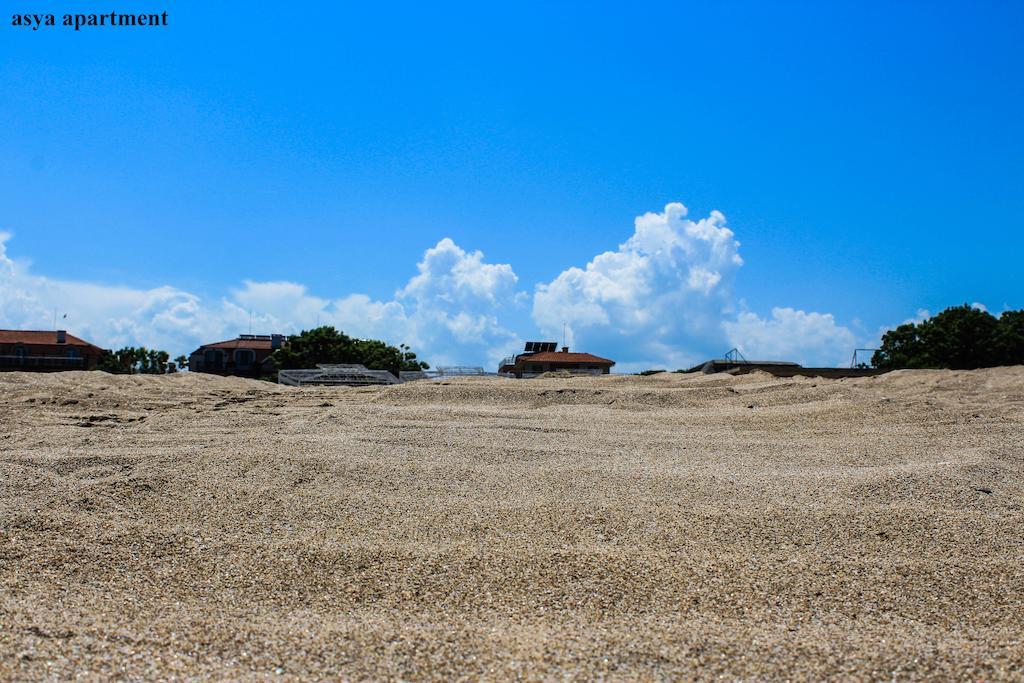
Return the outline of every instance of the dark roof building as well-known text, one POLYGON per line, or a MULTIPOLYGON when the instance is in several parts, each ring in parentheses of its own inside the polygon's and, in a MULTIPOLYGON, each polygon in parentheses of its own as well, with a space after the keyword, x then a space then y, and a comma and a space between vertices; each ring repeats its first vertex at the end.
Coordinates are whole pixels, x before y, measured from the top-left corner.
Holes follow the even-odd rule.
POLYGON ((253 377, 259 377, 273 374, 276 370, 271 359, 272 354, 285 344, 284 335, 279 334, 265 335, 240 335, 235 339, 202 345, 189 356, 189 370, 195 372, 253 377))
POLYGON ((28 371, 49 372, 69 370, 92 370, 96 368, 100 358, 107 351, 62 330, 44 331, 0 330, 0 371, 28 371))
POLYGON ((562 370, 583 374, 608 374, 616 362, 588 353, 570 352, 568 347, 564 347, 559 351, 555 350, 556 346, 554 342, 527 342, 524 352, 507 358, 499 365, 499 373, 512 374, 519 378, 535 376, 545 372, 562 370))

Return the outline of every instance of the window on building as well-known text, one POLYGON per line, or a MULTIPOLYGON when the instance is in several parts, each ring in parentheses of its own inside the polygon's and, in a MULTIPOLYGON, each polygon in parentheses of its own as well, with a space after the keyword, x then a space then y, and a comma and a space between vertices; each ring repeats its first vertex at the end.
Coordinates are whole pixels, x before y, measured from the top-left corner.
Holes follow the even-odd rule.
POLYGON ((234 353, 235 364, 237 369, 247 369, 251 368, 255 361, 255 352, 249 349, 237 349, 234 353))
POLYGON ((223 353, 218 349, 207 349, 204 354, 204 367, 208 369, 221 369, 223 362, 223 353))

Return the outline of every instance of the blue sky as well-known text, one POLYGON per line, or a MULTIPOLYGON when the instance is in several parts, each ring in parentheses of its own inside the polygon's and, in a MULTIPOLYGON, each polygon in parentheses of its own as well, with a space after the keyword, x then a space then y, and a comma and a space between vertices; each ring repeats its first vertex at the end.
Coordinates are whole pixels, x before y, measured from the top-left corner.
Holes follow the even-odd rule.
MULTIPOLYGON (((857 346, 875 344, 880 330, 960 302, 978 302, 994 312, 1024 306, 1020 262, 1024 200, 1024 6, 1019 3, 756 3, 398 4, 296 3, 290 6, 180 0, 171 4, 133 3, 140 11, 168 9, 170 26, 159 29, 25 30, 3 19, 0 58, 0 325, 49 328, 54 308, 68 315, 67 326, 110 346, 136 342, 186 352, 202 340, 247 331, 250 312, 258 332, 301 330, 320 319, 357 334, 410 342, 435 362, 490 363, 528 338, 559 338, 565 321, 574 346, 619 360, 621 369, 685 364, 737 345, 754 355, 837 365, 857 346)), ((82 11, 82 3, 63 2, 45 11, 82 11)))

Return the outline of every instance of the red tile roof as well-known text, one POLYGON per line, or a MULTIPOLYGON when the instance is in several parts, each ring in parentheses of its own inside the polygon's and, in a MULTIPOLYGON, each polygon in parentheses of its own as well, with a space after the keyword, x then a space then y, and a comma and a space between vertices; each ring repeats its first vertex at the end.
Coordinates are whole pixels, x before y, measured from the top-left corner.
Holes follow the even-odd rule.
POLYGON ((523 362, 557 362, 580 363, 603 364, 614 365, 614 361, 596 356, 588 353, 566 352, 542 352, 524 356, 518 358, 523 362))
MULTIPOLYGON (((34 331, 12 330, 0 330, 0 343, 9 344, 42 345, 57 345, 57 331, 34 331)), ((66 340, 63 345, 84 346, 102 350, 98 347, 69 333, 66 333, 66 340)))
POLYGON ((210 344, 204 344, 199 349, 237 349, 272 350, 272 340, 257 340, 234 339, 210 344))

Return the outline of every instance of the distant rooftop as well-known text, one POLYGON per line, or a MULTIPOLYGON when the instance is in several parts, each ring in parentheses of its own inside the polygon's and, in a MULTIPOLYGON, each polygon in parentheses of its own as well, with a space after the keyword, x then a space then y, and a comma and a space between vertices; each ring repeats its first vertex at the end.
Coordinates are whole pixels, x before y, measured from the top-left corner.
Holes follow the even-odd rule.
POLYGON ((284 335, 261 335, 243 334, 234 339, 203 345, 199 349, 230 349, 239 348, 259 350, 273 350, 282 344, 274 346, 275 338, 282 343, 284 339, 284 335))
POLYGON ((40 331, 34 330, 0 330, 0 343, 9 344, 41 344, 50 345, 61 344, 77 346, 86 346, 100 349, 94 345, 63 330, 40 331))

